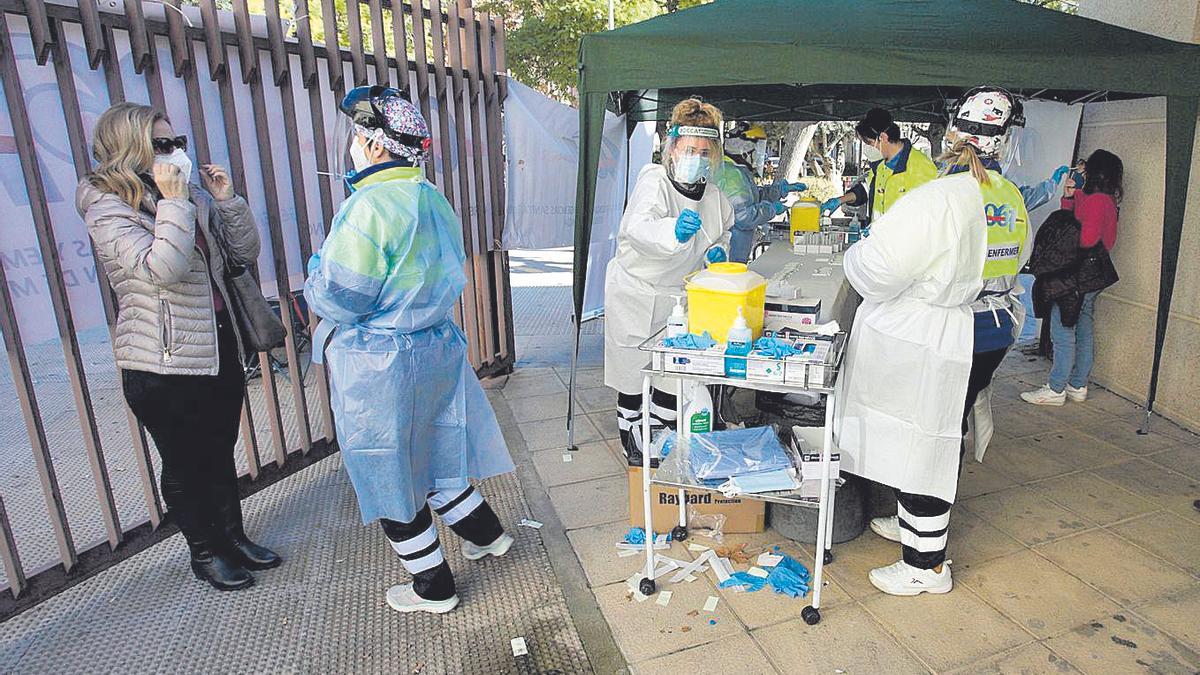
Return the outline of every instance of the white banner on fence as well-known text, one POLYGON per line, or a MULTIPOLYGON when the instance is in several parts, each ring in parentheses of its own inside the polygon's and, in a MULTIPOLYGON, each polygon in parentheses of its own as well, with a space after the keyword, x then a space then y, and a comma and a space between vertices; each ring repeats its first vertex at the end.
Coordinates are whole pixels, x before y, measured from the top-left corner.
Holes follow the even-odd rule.
MULTIPOLYGON (((579 154, 579 111, 511 80, 504 110, 504 123, 508 170, 505 224, 502 242, 504 250, 535 250, 573 246, 574 223, 579 154)), ((645 128, 639 126, 632 139, 627 139, 625 118, 608 113, 605 121, 598 175, 585 298, 584 318, 591 318, 602 311, 604 271, 615 250, 615 240, 631 179, 651 157, 652 140, 645 128)))

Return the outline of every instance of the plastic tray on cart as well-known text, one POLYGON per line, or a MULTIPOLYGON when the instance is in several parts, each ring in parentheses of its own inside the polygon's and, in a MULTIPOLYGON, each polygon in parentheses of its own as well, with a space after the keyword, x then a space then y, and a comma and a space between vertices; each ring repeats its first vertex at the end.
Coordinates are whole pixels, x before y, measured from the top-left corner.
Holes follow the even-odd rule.
POLYGON ((641 344, 638 348, 652 357, 647 371, 656 376, 675 377, 711 384, 723 384, 781 393, 815 392, 822 393, 832 392, 844 358, 847 337, 844 331, 828 336, 803 333, 800 337, 808 341, 826 343, 830 346, 823 358, 818 360, 790 358, 781 360, 752 354, 743 357, 747 362, 747 371, 757 370, 756 366, 782 366, 781 380, 752 378, 734 379, 717 373, 718 367, 707 373, 687 372, 675 366, 678 360, 685 359, 693 361, 704 359, 723 362, 725 356, 720 353, 666 347, 661 344, 667 332, 664 328, 641 344))

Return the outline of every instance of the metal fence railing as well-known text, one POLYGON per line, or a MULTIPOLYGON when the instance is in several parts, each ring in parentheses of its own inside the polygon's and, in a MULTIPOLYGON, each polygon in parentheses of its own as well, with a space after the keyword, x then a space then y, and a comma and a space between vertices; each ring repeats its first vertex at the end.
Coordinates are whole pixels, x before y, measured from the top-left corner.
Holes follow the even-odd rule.
POLYGON ((454 317, 468 336, 470 359, 481 376, 510 370, 514 357, 507 255, 497 249, 502 224, 504 189, 500 108, 505 92, 503 22, 473 9, 469 0, 216 0, 0 0, 0 78, 5 106, 0 109, 0 260, 0 331, 8 358, 0 383, 19 404, 0 413, 0 551, 0 621, 172 533, 157 487, 157 457, 146 434, 125 406, 109 343, 117 305, 73 206, 74 184, 91 170, 90 131, 96 116, 113 103, 129 99, 162 107, 189 137, 196 161, 229 165, 237 192, 248 197, 259 221, 264 247, 257 271, 289 330, 284 349, 247 357, 247 389, 238 454, 244 496, 336 450, 325 371, 309 364, 311 320, 299 294, 307 258, 320 244, 345 190, 330 173, 331 126, 340 97, 348 87, 376 83, 398 87, 420 106, 434 129, 435 159, 426 170, 462 216, 469 282, 454 317))

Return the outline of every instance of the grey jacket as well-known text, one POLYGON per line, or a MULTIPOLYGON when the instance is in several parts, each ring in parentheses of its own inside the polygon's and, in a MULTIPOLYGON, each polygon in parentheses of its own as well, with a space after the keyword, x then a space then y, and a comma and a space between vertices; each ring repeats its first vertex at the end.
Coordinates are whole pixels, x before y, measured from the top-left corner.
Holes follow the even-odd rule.
POLYGON ((155 203, 152 196, 143 197, 142 208, 135 210, 114 194, 103 192, 85 179, 77 187, 76 206, 84 220, 117 298, 118 312, 113 345, 117 368, 173 375, 216 375, 219 370, 218 344, 210 272, 226 304, 230 308, 224 277, 226 263, 247 267, 256 261, 260 245, 258 231, 247 202, 239 195, 220 203, 198 185, 190 185, 190 200, 163 199, 155 203), (209 246, 208 260, 196 244, 195 227, 199 225, 209 246))

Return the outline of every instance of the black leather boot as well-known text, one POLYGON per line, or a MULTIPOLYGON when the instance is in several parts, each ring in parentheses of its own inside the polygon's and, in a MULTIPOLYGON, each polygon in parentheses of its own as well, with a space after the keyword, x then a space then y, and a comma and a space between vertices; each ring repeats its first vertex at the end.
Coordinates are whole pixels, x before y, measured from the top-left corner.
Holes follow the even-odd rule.
POLYGON ((252 586, 255 580, 248 570, 231 554, 213 549, 210 541, 188 541, 191 554, 191 568, 198 579, 205 581, 218 590, 226 591, 239 590, 252 586))
POLYGON ((278 567, 282 562, 282 558, 275 552, 250 540, 244 531, 240 501, 235 484, 221 491, 218 501, 215 520, 217 531, 223 535, 226 548, 246 569, 258 571, 278 567))

